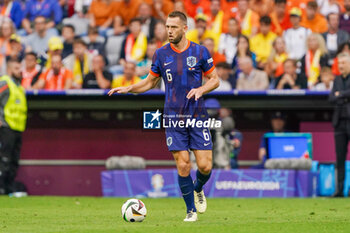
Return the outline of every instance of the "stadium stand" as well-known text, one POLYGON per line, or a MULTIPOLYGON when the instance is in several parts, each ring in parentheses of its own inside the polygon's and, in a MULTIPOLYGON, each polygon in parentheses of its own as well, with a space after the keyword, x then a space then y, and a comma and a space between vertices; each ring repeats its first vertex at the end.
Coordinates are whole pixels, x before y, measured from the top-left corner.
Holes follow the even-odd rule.
MULTIPOLYGON (((350 24, 349 18, 350 8, 348 1, 310 1, 274 0, 256 1, 251 0, 225 1, 200 1, 182 0, 144 1, 139 0, 123 1, 104 0, 82 1, 69 1, 65 6, 61 1, 49 0, 40 0, 22 1, 14 0, 1 3, 1 16, 0 25, 2 29, 1 38, 2 57, 12 53, 9 43, 9 36, 17 33, 26 52, 36 52, 46 70, 50 66, 46 65, 48 53, 48 40, 59 32, 65 46, 63 57, 68 57, 73 50, 65 47, 73 40, 66 37, 67 25, 75 31, 74 35, 84 40, 91 55, 101 54, 105 59, 110 72, 116 76, 123 73, 123 59, 129 59, 139 61, 143 60, 148 43, 155 37, 159 47, 166 43, 166 37, 161 35, 166 31, 160 29, 158 24, 163 24, 167 14, 174 9, 184 11, 189 18, 189 25, 188 38, 202 44, 208 37, 214 41, 216 63, 223 62, 222 58, 226 56, 226 62, 232 65, 231 73, 235 75, 235 83, 239 78, 237 71, 241 70, 237 61, 237 56, 242 56, 238 41, 239 34, 247 36, 252 53, 246 53, 253 58, 254 64, 257 68, 268 74, 271 83, 283 73, 283 63, 287 58, 296 59, 297 63, 297 72, 305 75, 308 79, 308 89, 313 89, 320 81, 320 70, 325 66, 332 66, 336 61, 337 51, 348 41, 350 24), (9 22, 13 25, 10 32, 3 31, 9 22), (276 48, 280 43, 285 43, 285 48, 276 48), (275 39, 277 35, 283 36, 283 40, 275 39), (141 22, 141 33, 139 27, 135 22, 141 22), (124 49, 127 44, 128 52, 124 49), (309 40, 310 33, 314 33, 309 40), (319 33, 323 33, 321 38, 319 33)), ((83 75, 77 85, 73 85, 72 88, 81 88, 82 80, 89 70, 84 67, 83 75)), ((2 59, 2 67, 6 66, 6 59, 2 59)), ((333 75, 339 74, 334 66, 333 75)), ((276 88, 272 83, 268 88, 276 88)), ((2 68, 1 75, 6 72, 2 68)), ((73 69, 71 65, 65 68, 73 69)))

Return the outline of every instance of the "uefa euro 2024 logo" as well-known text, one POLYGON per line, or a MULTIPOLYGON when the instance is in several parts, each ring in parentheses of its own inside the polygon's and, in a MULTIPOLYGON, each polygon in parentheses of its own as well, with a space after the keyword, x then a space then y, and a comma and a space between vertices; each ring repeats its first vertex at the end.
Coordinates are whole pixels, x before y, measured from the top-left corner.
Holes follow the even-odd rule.
POLYGON ((159 112, 159 110, 155 111, 147 111, 143 112, 143 129, 160 129, 161 127, 161 117, 162 113, 159 112))

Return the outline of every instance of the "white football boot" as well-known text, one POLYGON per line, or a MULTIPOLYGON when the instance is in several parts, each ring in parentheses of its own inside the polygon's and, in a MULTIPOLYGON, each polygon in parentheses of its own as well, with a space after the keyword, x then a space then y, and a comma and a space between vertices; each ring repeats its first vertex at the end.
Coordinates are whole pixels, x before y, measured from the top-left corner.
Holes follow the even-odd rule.
POLYGON ((194 198, 195 206, 196 208, 199 213, 204 213, 206 211, 207 205, 206 199, 204 193, 202 189, 202 191, 197 193, 194 189, 194 198))
POLYGON ((192 211, 188 213, 187 212, 186 218, 182 221, 189 222, 194 222, 198 220, 197 215, 197 213, 192 211))

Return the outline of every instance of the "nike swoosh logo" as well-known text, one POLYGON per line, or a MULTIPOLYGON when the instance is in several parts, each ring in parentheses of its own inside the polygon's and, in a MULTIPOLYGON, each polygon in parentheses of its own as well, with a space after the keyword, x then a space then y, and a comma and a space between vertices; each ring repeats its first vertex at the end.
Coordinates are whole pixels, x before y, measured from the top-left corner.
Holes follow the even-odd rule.
POLYGON ((166 66, 172 63, 173 62, 167 62, 169 63, 164 63, 164 66, 166 66))
POLYGON ((204 143, 204 146, 207 146, 211 143, 204 143))

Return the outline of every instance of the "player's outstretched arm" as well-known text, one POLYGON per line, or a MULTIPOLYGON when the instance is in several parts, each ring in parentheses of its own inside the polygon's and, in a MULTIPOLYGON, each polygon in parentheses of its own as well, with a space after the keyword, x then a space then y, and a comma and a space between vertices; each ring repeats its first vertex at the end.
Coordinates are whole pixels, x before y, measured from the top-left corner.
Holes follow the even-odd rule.
POLYGON ((196 88, 193 89, 188 93, 187 98, 189 99, 193 97, 194 97, 196 101, 205 94, 210 92, 217 88, 219 85, 219 78, 217 74, 216 69, 214 69, 211 73, 206 76, 208 79, 208 80, 203 86, 196 88))
POLYGON ((135 84, 125 87, 118 87, 110 90, 108 93, 109 96, 113 95, 115 93, 123 94, 130 93, 142 93, 147 91, 155 87, 159 81, 160 79, 160 77, 153 76, 152 74, 148 74, 147 78, 135 84))

